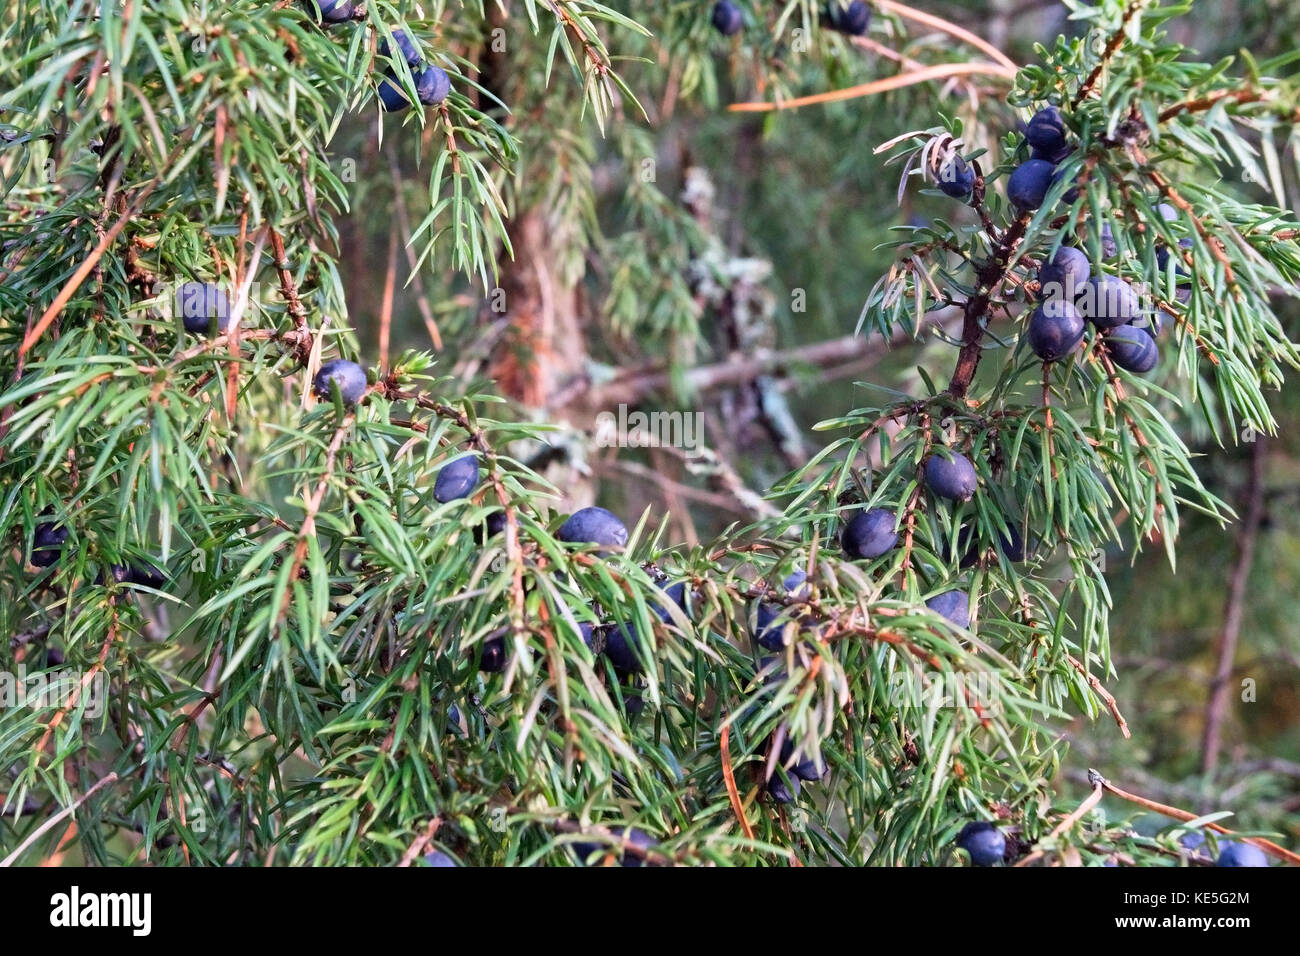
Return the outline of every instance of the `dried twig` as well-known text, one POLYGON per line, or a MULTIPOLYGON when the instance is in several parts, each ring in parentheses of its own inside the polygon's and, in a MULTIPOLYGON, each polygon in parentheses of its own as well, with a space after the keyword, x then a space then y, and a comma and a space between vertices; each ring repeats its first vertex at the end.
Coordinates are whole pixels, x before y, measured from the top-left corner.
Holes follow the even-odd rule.
POLYGON ((1076 658, 1072 655, 1067 654, 1067 660, 1078 672, 1084 676, 1092 688, 1106 703, 1124 738, 1128 739, 1131 735, 1126 721, 1114 697, 1088 669, 1076 658))
POLYGON ((410 867, 413 861, 423 852, 425 848, 433 839, 442 822, 441 817, 434 817, 430 822, 423 833, 418 837, 404 853, 397 866, 401 868, 410 867))
POLYGON ((729 798, 735 815, 748 839, 754 839, 754 831, 746 817, 735 779, 729 750, 730 726, 724 715, 724 722, 721 730, 719 742, 724 780, 729 798))
POLYGON ((731 104, 728 109, 733 112, 765 112, 798 108, 819 103, 835 102, 861 98, 941 78, 979 74, 989 74, 1009 79, 1014 76, 1014 72, 995 65, 978 63, 950 63, 937 65, 838 90, 825 92, 776 102, 756 101, 731 104))
POLYGON ((74 812, 99 790, 118 781, 118 775, 111 771, 108 775, 98 781, 79 798, 70 805, 61 810, 34 830, 10 855, 0 862, 0 868, 10 867, 28 848, 60 821, 74 812))
MULTIPOLYGON (((1186 822, 1198 819, 1198 815, 1175 807, 1159 803, 1117 787, 1094 770, 1089 770, 1090 780, 1098 780, 1107 793, 1155 812, 1186 822)), ((1205 823, 1206 828, 1211 829, 1218 833, 1251 843, 1268 853, 1294 865, 1300 865, 1300 856, 1267 839, 1256 837, 1240 837, 1234 832, 1216 823, 1205 823)))

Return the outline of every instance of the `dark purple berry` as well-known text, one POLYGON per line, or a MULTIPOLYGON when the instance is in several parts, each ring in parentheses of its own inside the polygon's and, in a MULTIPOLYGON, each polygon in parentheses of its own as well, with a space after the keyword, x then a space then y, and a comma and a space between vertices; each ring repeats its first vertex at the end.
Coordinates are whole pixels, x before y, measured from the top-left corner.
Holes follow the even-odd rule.
POLYGON ((1114 259, 1118 251, 1117 244, 1110 221, 1105 221, 1102 225, 1100 232, 1100 236, 1102 253, 1102 257, 1107 260, 1114 259))
POLYGON ((606 635, 605 653, 616 670, 623 674, 641 674, 644 670, 644 664, 637 648, 646 646, 633 622, 623 622, 611 626, 606 635))
POLYGON ((1010 174, 1007 185, 1007 193, 1011 202, 1022 212, 1036 210, 1042 205, 1051 186, 1056 169, 1051 163, 1044 160, 1029 159, 1010 174))
POLYGON ((1059 110, 1053 106, 1039 111, 1029 122, 1026 132, 1026 138, 1031 147, 1046 154, 1056 155, 1066 148, 1066 135, 1064 122, 1059 110))
POLYGON ((807 573, 800 568, 795 570, 784 579, 782 583, 782 588, 787 592, 797 597, 806 598, 810 592, 810 587, 806 584, 807 578, 807 573))
POLYGON ((51 520, 37 522, 33 531, 31 561, 34 566, 43 568, 53 566, 59 559, 69 535, 68 529, 51 520))
POLYGON ((506 512, 502 508, 489 513, 481 526, 475 529, 474 536, 476 543, 483 544, 489 539, 504 531, 507 524, 506 512))
POLYGON ((792 774, 788 774, 788 781, 782 778, 780 774, 776 772, 768 782, 767 787, 769 793, 774 801, 781 804, 788 804, 793 802, 798 798, 801 787, 800 778, 792 774))
POLYGON ((563 542, 575 544, 595 544, 613 548, 621 548, 626 545, 628 538, 628 531, 621 521, 610 511, 599 507, 587 507, 576 512, 563 523, 556 534, 557 539, 563 542))
POLYGON ((1063 359, 1075 350, 1082 339, 1084 331, 1084 320, 1072 303, 1062 299, 1054 299, 1043 302, 1032 314, 1028 326, 1028 336, 1030 347, 1040 359, 1051 362, 1063 359))
POLYGON ((736 5, 728 0, 719 0, 712 9, 711 20, 712 24, 716 30, 725 36, 732 36, 740 32, 744 25, 743 13, 736 5))
POLYGON ((385 111, 400 112, 410 106, 410 101, 396 76, 390 72, 379 83, 378 96, 385 111))
POLYGON ((967 501, 974 495, 978 485, 978 477, 972 462, 964 455, 954 452, 934 452, 926 461, 924 471, 927 486, 936 496, 956 501, 967 501))
POLYGON ((479 482, 479 460, 477 455, 471 453, 457 458, 443 466, 439 471, 434 486, 434 497, 440 504, 468 497, 479 482))
POLYGON ((669 585, 661 583, 659 586, 667 603, 660 601, 653 601, 651 609, 666 623, 671 623, 671 615, 668 608, 668 604, 675 605, 685 612, 687 608, 686 599, 686 584, 683 580, 669 585))
MULTIPOLYGON (((142 561, 128 565, 113 565, 110 569, 110 574, 116 582, 142 585, 156 590, 161 589, 168 579, 166 573, 151 562, 142 561)), ((104 583, 101 577, 100 584, 104 583)))
POLYGON ((224 333, 229 326, 230 306, 227 294, 221 286, 215 283, 195 282, 185 282, 178 287, 175 294, 175 308, 183 323, 185 330, 193 334, 208 334, 215 327, 218 333, 224 333))
POLYGON ((786 769, 788 774, 806 781, 818 781, 823 775, 826 768, 824 764, 820 765, 816 759, 803 757, 802 753, 795 751, 792 741, 787 739, 783 744, 780 755, 780 766, 786 769))
POLYGON ((354 0, 315 0, 320 12, 321 19, 327 23, 337 23, 344 22, 353 18, 355 10, 354 0))
POLYGON ((611 831, 620 842, 605 839, 576 841, 571 846, 579 862, 583 864, 590 862, 602 863, 611 853, 620 852, 620 865, 626 867, 639 867, 647 864, 643 854, 627 848, 628 844, 643 851, 652 850, 657 846, 657 842, 645 831, 634 827, 625 827, 611 831), (599 851, 600 857, 594 857, 599 851))
POLYGON ((508 657, 506 649, 505 635, 487 640, 481 644, 479 655, 479 670, 488 673, 497 673, 504 669, 508 657))
POLYGON ((1041 149, 1036 147, 1031 150, 1031 158, 1045 161, 1057 166, 1066 161, 1073 154, 1074 149, 1068 145, 1064 145, 1059 149, 1050 151, 1041 149))
POLYGON ((1056 252, 1050 261, 1043 264, 1039 271, 1040 297, 1045 300, 1052 299, 1065 299, 1072 300, 1083 291, 1091 276, 1091 267, 1087 256, 1079 249, 1063 245, 1056 252))
POLYGON ((756 608, 753 635, 755 642, 760 646, 768 650, 781 650, 784 646, 784 635, 786 620, 779 620, 783 608, 765 603, 759 603, 756 608))
POLYGON ((1166 327, 1176 322, 1175 317, 1165 310, 1158 308, 1148 313, 1143 313, 1128 324, 1132 327, 1140 329, 1150 335, 1157 340, 1166 327))
POLYGON ((895 529, 896 516, 893 511, 882 507, 858 512, 845 526, 840 539, 844 550, 851 559, 875 559, 890 551, 897 543, 898 535, 895 529))
POLYGON ((1206 838, 1204 832, 1200 830, 1195 830, 1182 834, 1179 839, 1179 842, 1182 847, 1192 853, 1199 855, 1199 851, 1206 845, 1206 838))
MULTIPOLYGON (((1024 561, 1026 553, 1022 536, 1015 525, 1009 525, 1007 533, 999 535, 997 546, 1000 553, 1008 562, 1017 563, 1024 561)), ((978 563, 983 550, 972 542, 972 529, 968 524, 959 531, 956 552, 962 555, 960 566, 963 570, 978 563)))
POLYGON ((435 65, 428 65, 414 74, 415 85, 418 99, 421 104, 427 106, 434 106, 443 102, 450 93, 451 81, 445 70, 435 65))
POLYGON ((968 629, 970 625, 969 593, 961 590, 951 590, 935 596, 926 601, 926 607, 947 620, 957 628, 968 629))
POLYGON ((840 0, 829 0, 826 10, 826 23, 834 30, 852 36, 860 36, 866 34, 871 18, 871 8, 862 0, 852 0, 846 5, 840 0))
POLYGON ((1147 331, 1131 326, 1122 326, 1105 332, 1104 340, 1107 350, 1116 365, 1132 373, 1141 374, 1149 372, 1156 366, 1159 356, 1156 342, 1147 331))
POLYGON ((318 397, 325 400, 331 400, 333 387, 337 386, 344 405, 354 405, 365 393, 367 386, 366 372, 358 364, 344 359, 336 359, 322 365, 314 380, 314 390, 318 397))
MULTIPOLYGON (((1084 188, 1081 182, 1081 175, 1076 172, 1074 180, 1062 195, 1062 201, 1071 206, 1078 201, 1084 188)), ((1046 156, 1035 150, 1031 158, 1050 162, 1056 165, 1065 161, 1074 150, 1070 149, 1058 156, 1046 156)), ((1053 188, 1059 183, 1067 179, 1066 170, 1059 169, 1053 175, 1052 184, 1053 188)))
POLYGON ((1253 844, 1232 842, 1221 842, 1219 855, 1215 863, 1215 867, 1268 867, 1268 860, 1263 851, 1253 844))
MULTIPOLYGON (((645 831, 633 827, 622 830, 619 835, 627 842, 642 850, 650 850, 657 846, 656 841, 645 831)), ((625 849, 620 864, 625 867, 641 867, 645 862, 642 856, 625 849)))
MULTIPOLYGON (((422 64, 423 59, 418 45, 412 36, 404 29, 397 29, 392 31, 392 36, 401 55, 405 61, 413 70, 422 64)), ((390 43, 385 39, 379 43, 378 52, 380 56, 392 60, 390 43)))
POLYGON ((1076 302, 1080 314, 1100 330, 1110 329, 1130 323, 1141 314, 1141 306, 1134 288, 1123 280, 1113 276, 1101 275, 1092 278, 1076 302))
POLYGON ((961 156, 954 154, 941 166, 937 179, 940 190, 952 198, 964 200, 972 194, 975 180, 975 174, 972 168, 961 156))
POLYGON ((983 821, 973 821, 964 826, 955 841, 956 845, 969 853, 972 863, 976 866, 992 866, 1003 861, 1006 848, 1006 839, 1004 834, 990 823, 983 821))

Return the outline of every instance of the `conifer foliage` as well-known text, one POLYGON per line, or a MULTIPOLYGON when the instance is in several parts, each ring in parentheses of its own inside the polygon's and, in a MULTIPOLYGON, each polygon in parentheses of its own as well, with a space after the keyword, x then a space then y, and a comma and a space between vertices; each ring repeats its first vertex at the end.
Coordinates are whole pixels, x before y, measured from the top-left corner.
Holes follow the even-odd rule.
MULTIPOLYGON (((492 291, 511 247, 510 219, 529 198, 537 138, 601 141, 624 158, 646 150, 637 96, 659 95, 664 57, 683 96, 711 107, 725 81, 775 100, 832 86, 845 44, 898 42, 914 24, 903 4, 514 2, 342 3, 24 1, 0 16, 0 653, 6 671, 73 668, 79 679, 42 705, 0 708, 0 845, 30 862, 73 850, 94 863, 223 864, 996 864, 1001 860, 1167 863, 1179 853, 1124 828, 1082 819, 1055 789, 1067 752, 1059 728, 1079 714, 1128 731, 1108 692, 1112 634, 1099 552, 1159 539, 1174 561, 1182 512, 1230 516, 1202 484, 1181 433, 1193 422, 1222 442, 1274 428, 1266 396, 1298 362, 1275 307, 1300 281, 1300 222, 1215 184, 1244 171, 1266 184, 1273 139, 1297 120, 1300 97, 1267 63, 1197 64, 1162 34, 1183 5, 1123 0, 1073 5, 1087 35, 1042 49, 988 106, 992 138, 942 119, 859 160, 951 197, 952 221, 912 229, 863 308, 861 334, 932 336, 935 309, 959 309, 949 377, 874 407, 850 408, 827 395, 829 441, 766 492, 771 508, 696 548, 665 541, 663 516, 571 507, 519 451, 547 441, 547 428, 485 389, 468 391, 445 354, 409 352, 384 365, 361 353, 339 268, 340 223, 358 213, 332 148, 343 118, 366 115, 375 149, 415 144, 428 192, 405 241, 422 269, 492 291), (525 104, 499 103, 476 64, 500 29, 517 74, 546 92, 525 104), (62 827, 28 840, 42 820, 76 803, 76 837, 65 846, 62 827)), ((685 313, 688 262, 656 272, 617 243, 599 246, 628 285, 611 290, 605 323, 626 322, 629 302, 685 313)), ((669 249, 695 226, 651 188, 640 194, 641 255, 669 249)), ((977 48, 955 45, 945 62, 999 66, 977 48)), ((580 225, 560 239, 594 243, 580 225)))

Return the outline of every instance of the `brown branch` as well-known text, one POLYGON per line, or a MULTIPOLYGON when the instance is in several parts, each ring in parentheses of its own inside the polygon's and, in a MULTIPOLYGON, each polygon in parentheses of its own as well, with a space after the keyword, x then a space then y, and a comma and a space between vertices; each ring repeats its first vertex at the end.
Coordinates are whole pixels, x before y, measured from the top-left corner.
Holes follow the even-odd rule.
POLYGON ((327 448, 324 467, 313 493, 306 503, 305 512, 286 578, 286 586, 272 631, 277 628, 292 601, 293 587, 308 551, 309 543, 315 531, 315 519, 322 505, 333 475, 338 453, 355 420, 354 413, 348 412, 339 423, 327 448))
MULTIPOLYGON (((245 256, 247 237, 247 211, 241 215, 238 254, 234 282, 240 291, 230 309, 228 334, 230 338, 228 352, 230 359, 227 375, 226 416, 232 430, 236 429, 238 394, 239 360, 243 354, 240 345, 243 312, 247 309, 252 283, 260 268, 260 261, 267 238, 273 231, 268 223, 258 231, 249 257, 250 263, 246 269, 245 256)), ((305 315, 298 320, 298 331, 307 332, 305 315)), ((234 469, 232 460, 227 455, 225 460, 233 480, 234 469)), ((153 395, 155 402, 161 393, 161 380, 153 395)))
POLYGON ((58 710, 50 720, 42 737, 33 752, 38 754, 44 751, 46 746, 59 726, 76 705, 78 700, 99 672, 105 668, 109 653, 117 638, 118 630, 118 620, 115 601, 111 601, 110 623, 97 660, 85 673, 77 687, 72 690, 64 706, 58 710))
POLYGON ((1018 65, 995 46, 977 35, 948 20, 913 8, 893 0, 875 0, 874 5, 886 13, 892 13, 898 16, 947 33, 975 47, 999 64, 1013 77, 1018 70, 1018 65))
POLYGON ((144 203, 161 180, 155 178, 137 196, 135 200, 106 232, 87 258, 83 261, 20 344, 18 351, 18 359, 24 357, 58 316, 84 281, 98 265, 103 256, 124 228, 142 208, 144 203))
POLYGON ((730 112, 765 112, 792 109, 820 103, 837 102, 865 97, 941 78, 976 74, 993 75, 1008 79, 1014 78, 1014 71, 997 65, 977 63, 948 63, 933 66, 842 89, 774 102, 758 101, 735 103, 728 106, 730 112))
MULTIPOLYGON (((286 301, 289 313, 294 320, 297 331, 302 334, 307 331, 307 316, 291 274, 283 240, 276 230, 270 229, 270 239, 282 295, 286 301)), ((258 265, 254 262, 254 269, 258 265)))
POLYGON ((28 631, 15 634, 10 638, 10 649, 16 650, 29 643, 42 640, 48 635, 54 625, 46 623, 28 631))
POLYGON ((1122 714, 1114 697, 1101 683, 1079 660, 1072 655, 1067 654, 1067 660, 1080 674, 1084 676, 1092 688, 1106 703, 1124 738, 1128 739, 1131 735, 1126 720, 1122 714))
MULTIPOLYGON (((29 794, 21 804, 14 807, 10 810, 0 813, 0 816, 32 816, 44 811, 47 802, 29 794)), ((6 806, 12 794, 0 794, 0 807, 6 806)))
MULTIPOLYGON (((85 280, 98 265, 103 256, 124 228, 142 209, 149 197, 164 180, 164 174, 160 172, 145 184, 132 202, 105 233, 90 254, 79 266, 22 341, 17 352, 19 361, 26 355, 57 317, 85 280)), ((163 162, 159 169, 168 170, 188 140, 181 136, 181 142, 163 162)))
POLYGON ((729 461, 712 449, 701 445, 690 451, 654 441, 651 446, 682 461, 688 467, 697 471, 705 470, 712 485, 730 495, 746 513, 762 517, 773 517, 781 513, 757 492, 749 488, 729 461))
POLYGON ((1051 363, 1043 362, 1042 399, 1045 414, 1044 419, 1044 429, 1046 453, 1051 463, 1051 479, 1056 480, 1059 476, 1054 441, 1054 419, 1051 401, 1051 363))
POLYGON ((1220 241, 1203 222, 1190 202, 1186 200, 1159 170, 1151 166, 1144 152, 1135 145, 1129 145, 1129 152, 1136 163, 1145 169, 1147 177, 1168 200, 1187 215, 1211 252, 1225 270, 1225 279, 1230 290, 1237 292, 1237 283, 1231 261, 1226 254, 1220 241))
MULTIPOLYGON (((847 622, 841 620, 841 608, 828 609, 815 599, 802 596, 793 596, 769 589, 761 585, 744 586, 738 583, 725 582, 721 587, 744 599, 761 599, 788 606, 796 604, 808 610, 813 617, 830 625, 825 637, 827 641, 841 640, 856 637, 876 642, 891 644, 904 650, 936 669, 942 669, 942 662, 938 656, 902 634, 869 624, 859 624, 852 620, 857 609, 849 607, 849 618, 847 622)), ((696 579, 693 583, 697 586, 704 583, 704 579, 696 579)), ((898 613, 881 610, 880 614, 898 613)))
POLYGON ((1174 318, 1175 323, 1187 330, 1200 354, 1213 365, 1217 366, 1221 364, 1219 357, 1213 352, 1209 344, 1200 334, 1182 308, 1167 300, 1156 297, 1155 302, 1156 306, 1174 318))
POLYGON ((1065 832, 1102 800, 1104 789, 1099 780, 1090 795, 1069 815, 1060 822, 1049 834, 1049 838, 1054 838, 1065 832))
POLYGON ((390 232, 386 271, 381 303, 378 345, 380 374, 386 374, 389 367, 389 356, 397 262, 398 236, 397 232, 390 232))
POLYGON ((72 814, 93 795, 101 789, 114 783, 119 779, 116 772, 111 772, 98 781, 79 798, 37 827, 12 853, 0 862, 0 868, 6 868, 10 866, 34 843, 45 833, 52 828, 62 819, 72 814))
POLYGON ((909 70, 924 69, 926 64, 895 51, 887 45, 878 42, 867 36, 858 36, 850 38, 853 45, 873 55, 880 56, 898 63, 909 70))
POLYGON ((481 428, 475 426, 464 412, 418 393, 402 392, 391 379, 382 386, 390 399, 414 401, 419 407, 432 411, 441 418, 453 422, 467 434, 470 445, 482 454, 489 479, 506 519, 505 536, 507 558, 512 568, 511 597, 511 629, 516 637, 527 632, 523 578, 524 557, 519 538, 518 517, 498 468, 496 452, 481 428))
MULTIPOLYGON (((1186 822, 1197 819, 1200 815, 1171 806, 1160 803, 1126 791, 1114 785, 1094 770, 1089 770, 1090 780, 1099 781, 1107 793, 1155 812, 1186 822)), ((1204 824, 1207 829, 1251 843, 1268 853, 1294 865, 1300 865, 1300 856, 1267 839, 1256 837, 1239 837, 1235 832, 1213 822, 1204 824)))
POLYGON ((454 134, 454 129, 448 105, 445 101, 439 106, 439 117, 444 129, 447 150, 451 157, 452 172, 459 177, 461 170, 461 158, 454 134))
POLYGON ((1197 112, 1207 110, 1226 99, 1230 99, 1241 105, 1261 101, 1267 96, 1263 90, 1239 90, 1221 89, 1207 95, 1182 101, 1167 108, 1158 115, 1159 122, 1164 123, 1185 112, 1197 112))
MULTIPOLYGON (((1070 814, 1063 819, 1049 834, 1047 839, 1054 839, 1067 831, 1095 806, 1100 802, 1104 794, 1104 790, 1100 780, 1094 778, 1093 790, 1085 800, 1070 814)), ((1025 867, 1043 856, 1046 851, 1036 849, 1014 865, 1018 867, 1025 867)))
POLYGON ((1076 111, 1085 98, 1090 95, 1105 67, 1113 57, 1121 45, 1126 34, 1129 22, 1136 16, 1143 6, 1143 0, 1133 0, 1125 12, 1118 28, 1109 39, 1100 59, 1074 97, 1071 109, 1076 111))
POLYGON ((929 429, 929 417, 922 414, 919 424, 925 434, 924 441, 925 448, 921 460, 922 464, 918 464, 916 485, 904 508, 905 515, 904 536, 900 569, 901 583, 905 583, 910 570, 914 540, 917 507, 924 484, 923 478, 925 457, 929 454, 932 438, 929 429))
MULTIPOLYGON (((761 376, 774 374, 793 366, 806 365, 822 368, 851 363, 868 367, 883 358, 893 346, 913 341, 912 335, 900 329, 888 341, 854 335, 693 368, 681 373, 685 389, 692 392, 703 392, 745 383, 761 376)), ((668 390, 677 381, 670 371, 659 366, 634 370, 594 389, 585 381, 557 394, 553 407, 565 407, 582 396, 594 409, 622 404, 633 404, 647 395, 668 390)))
MULTIPOLYGON (((655 846, 646 848, 607 827, 596 827, 585 829, 578 823, 566 820, 551 820, 549 821, 537 821, 559 833, 603 837, 623 854, 640 860, 647 865, 675 864, 680 862, 683 858, 680 854, 675 856, 655 846)), ((513 807, 506 807, 510 815, 523 815, 526 811, 513 807)))
POLYGON ((420 835, 404 853, 397 866, 401 868, 410 867, 415 858, 419 856, 428 844, 434 837, 442 822, 441 817, 433 817, 423 834, 420 835))
POLYGON ((591 43, 579 25, 565 7, 564 0, 546 0, 548 6, 556 17, 578 41, 596 73, 603 77, 610 71, 610 64, 600 54, 591 43))
POLYGON ((1206 707, 1201 759, 1202 772, 1207 775, 1213 773, 1218 762, 1223 722, 1227 711, 1229 685, 1243 617, 1250 572, 1252 568, 1263 511, 1263 488, 1268 441, 1260 434, 1253 445, 1248 490, 1248 505, 1239 541, 1239 556, 1233 571, 1222 630, 1217 640, 1217 669, 1211 685, 1206 707))
POLYGON ((666 496, 677 496, 699 502, 715 509, 748 517, 753 516, 753 510, 731 495, 704 490, 685 484, 654 468, 634 462, 615 459, 607 461, 596 459, 588 463, 598 471, 616 471, 640 480, 650 482, 658 486, 666 496))
POLYGON ((730 724, 725 715, 720 737, 720 747, 723 775, 729 799, 734 813, 746 837, 754 840, 754 831, 746 817, 736 782, 729 751, 730 733, 730 724))
POLYGON ((1017 218, 1004 233, 992 259, 977 266, 978 287, 967 300, 963 312, 962 344, 955 369, 948 387, 949 394, 957 400, 964 399, 974 378, 982 353, 982 343, 985 330, 981 322, 987 314, 994 295, 1006 279, 1016 260, 1015 253, 1027 229, 1033 213, 1026 211, 1017 218))
MULTIPOLYGON (((137 365, 137 370, 144 375, 152 375, 165 370, 169 370, 189 360, 219 349, 232 343, 235 337, 229 333, 223 333, 200 342, 172 356, 165 366, 137 365)), ((299 340, 297 332, 281 333, 273 329, 253 329, 240 332, 238 338, 243 341, 281 340, 298 348, 299 340)))

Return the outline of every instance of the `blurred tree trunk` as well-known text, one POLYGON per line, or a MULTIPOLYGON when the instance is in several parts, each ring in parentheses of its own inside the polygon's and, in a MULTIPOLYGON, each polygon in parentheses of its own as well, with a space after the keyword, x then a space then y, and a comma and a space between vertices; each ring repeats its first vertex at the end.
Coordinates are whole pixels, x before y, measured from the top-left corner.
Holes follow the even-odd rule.
POLYGON ((489 313, 503 309, 509 323, 491 364, 490 372, 506 396, 534 410, 549 406, 551 397, 583 373, 586 363, 586 345, 579 315, 578 288, 566 284, 551 265, 555 258, 547 240, 552 232, 543 208, 516 209, 508 230, 515 257, 502 257, 499 292, 491 293, 488 302, 489 313))
MULTIPOLYGON (((533 411, 547 409, 552 418, 563 418, 564 408, 553 408, 555 397, 587 371, 587 347, 580 317, 580 288, 560 275, 549 239, 554 233, 547 211, 541 204, 513 209, 507 229, 513 256, 503 252, 498 261, 499 285, 488 296, 479 315, 482 325, 495 325, 505 318, 504 329, 494 344, 487 370, 502 395, 533 411)), ((479 81, 485 93, 508 102, 519 99, 510 92, 518 84, 508 43, 502 41, 510 24, 509 4, 490 9, 480 64, 479 81)), ((547 465, 542 471, 577 505, 590 504, 594 494, 586 469, 572 460, 572 455, 546 454, 547 465)), ((490 111, 497 107, 489 95, 479 95, 480 108, 490 111)), ((500 116, 501 122, 510 123, 509 116, 500 116)))

